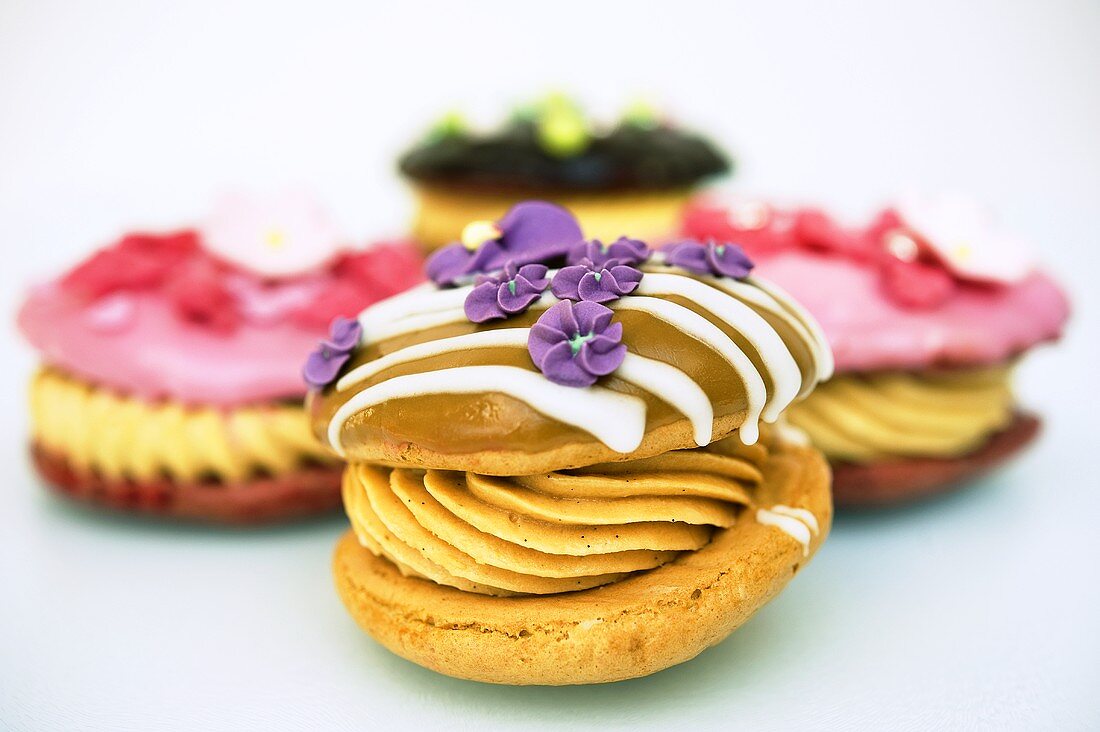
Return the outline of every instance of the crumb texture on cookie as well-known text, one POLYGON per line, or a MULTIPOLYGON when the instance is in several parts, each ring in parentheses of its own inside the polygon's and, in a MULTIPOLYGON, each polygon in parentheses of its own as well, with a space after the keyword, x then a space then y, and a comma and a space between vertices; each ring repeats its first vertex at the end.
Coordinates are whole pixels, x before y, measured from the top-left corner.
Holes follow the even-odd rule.
POLYGON ((523 313, 503 321, 478 324, 468 321, 463 305, 474 286, 439 289, 427 286, 370 307, 359 316, 364 338, 336 384, 313 397, 313 432, 354 461, 479 471, 494 462, 512 472, 541 472, 612 460, 626 460, 706 444, 738 430, 745 443, 756 441, 759 421, 774 422, 782 410, 831 373, 832 359, 817 324, 776 287, 758 281, 692 273, 662 264, 658 256, 639 269, 645 274, 634 293, 608 303, 628 354, 621 367, 585 389, 557 384, 542 376, 527 350, 532 326, 558 300, 547 291, 523 313))
POLYGON ((1014 400, 1010 384, 1011 366, 996 366, 988 368, 914 372, 882 372, 842 375, 821 386, 804 401, 791 406, 787 416, 789 423, 805 431, 813 443, 831 459, 857 463, 864 463, 902 457, 952 458, 972 452, 1013 421, 1014 400))
POLYGON ((151 402, 122 395, 48 368, 36 373, 30 388, 32 439, 50 454, 63 457, 74 472, 101 476, 107 480, 153 481, 166 477, 177 482, 208 480, 230 483, 264 475, 277 476, 295 472, 304 466, 334 463, 334 456, 311 437, 306 413, 301 406, 276 403, 239 408, 193 407, 167 401, 151 402))

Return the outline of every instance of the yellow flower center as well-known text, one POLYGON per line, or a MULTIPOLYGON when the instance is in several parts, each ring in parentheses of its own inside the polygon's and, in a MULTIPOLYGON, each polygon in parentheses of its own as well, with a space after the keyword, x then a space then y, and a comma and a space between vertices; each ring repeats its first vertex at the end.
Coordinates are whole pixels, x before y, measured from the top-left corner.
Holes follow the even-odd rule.
POLYGON ((283 231, 276 229, 272 229, 267 232, 264 237, 264 242, 266 246, 274 250, 280 250, 286 245, 286 237, 283 231))
POLYGON ((468 250, 473 251, 480 247, 485 242, 498 239, 502 236, 501 230, 494 222, 485 220, 471 221, 463 228, 460 239, 464 247, 468 250))

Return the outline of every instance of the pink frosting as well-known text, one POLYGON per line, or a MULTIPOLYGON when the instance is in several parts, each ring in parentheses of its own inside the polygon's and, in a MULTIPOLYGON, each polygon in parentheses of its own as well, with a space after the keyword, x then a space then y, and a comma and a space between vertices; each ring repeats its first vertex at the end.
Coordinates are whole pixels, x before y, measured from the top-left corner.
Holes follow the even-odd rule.
POLYGON ((783 287, 818 319, 832 346, 838 371, 862 371, 890 368, 913 369, 937 365, 974 366, 998 363, 1039 343, 1058 338, 1069 314, 1068 301, 1055 283, 1043 273, 1035 273, 1014 286, 998 288, 963 287, 948 301, 934 310, 905 309, 881 294, 878 272, 859 263, 833 256, 793 251, 760 257, 754 273, 783 287))
POLYGON ((306 391, 299 372, 303 360, 323 332, 285 323, 262 326, 245 323, 229 337, 181 320, 167 302, 155 293, 127 293, 108 297, 93 306, 68 293, 55 283, 35 289, 21 309, 17 320, 24 334, 47 362, 88 380, 148 399, 172 398, 186 402, 227 405, 301 396, 306 391))
POLYGON ((699 240, 713 239, 741 244, 757 264, 753 274, 776 283, 809 310, 821 324, 834 352, 838 371, 927 368, 934 366, 978 366, 999 363, 1037 344, 1059 338, 1069 313, 1067 298, 1048 276, 1034 270, 1017 281, 983 282, 963 277, 935 256, 928 256, 918 249, 896 257, 890 247, 891 236, 899 232, 927 244, 888 208, 865 227, 845 228, 817 209, 780 210, 758 202, 741 203, 729 209, 705 200, 694 203, 685 214, 684 233, 699 240))
MULTIPOLYGON (((266 282, 232 269, 219 270, 218 281, 238 314, 229 328, 184 315, 169 286, 112 286, 108 292, 92 295, 71 283, 73 274, 33 289, 18 313, 18 326, 47 363, 96 383, 149 400, 167 398, 191 404, 208 404, 228 407, 271 400, 301 398, 306 390, 300 371, 307 355, 325 334, 333 311, 353 315, 369 303, 405 289, 421 279, 419 258, 408 245, 386 244, 360 255, 349 254, 327 270, 266 282)), ((127 260, 116 248, 109 256, 127 260)), ((206 256, 200 252, 192 254, 190 261, 206 256)))

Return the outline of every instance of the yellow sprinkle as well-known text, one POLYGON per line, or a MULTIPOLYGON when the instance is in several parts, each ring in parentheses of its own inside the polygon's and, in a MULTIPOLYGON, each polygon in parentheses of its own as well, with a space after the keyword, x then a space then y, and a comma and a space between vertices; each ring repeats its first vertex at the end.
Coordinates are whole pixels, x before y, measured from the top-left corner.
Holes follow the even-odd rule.
POLYGON ((953 251, 956 258, 960 260, 965 261, 971 257, 972 251, 970 246, 966 244, 960 244, 955 246, 953 251))
POLYGON ((487 241, 498 239, 502 236, 501 230, 494 222, 485 220, 477 220, 469 223, 464 227, 460 237, 462 243, 465 248, 472 251, 475 250, 487 241))

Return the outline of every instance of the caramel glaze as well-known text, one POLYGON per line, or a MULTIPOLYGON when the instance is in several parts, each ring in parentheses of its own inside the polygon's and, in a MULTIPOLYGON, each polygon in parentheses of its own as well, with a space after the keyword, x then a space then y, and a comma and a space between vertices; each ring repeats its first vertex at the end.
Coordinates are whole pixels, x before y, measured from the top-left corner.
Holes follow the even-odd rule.
MULTIPOLYGON (((658 430, 674 440, 647 440, 633 453, 617 453, 583 430, 545 416, 522 401, 500 393, 433 394, 395 399, 360 411, 346 421, 341 437, 350 461, 368 460, 394 465, 408 464, 449 469, 485 469, 482 460, 465 461, 462 457, 483 453, 503 453, 515 456, 557 453, 551 460, 532 463, 532 472, 609 461, 635 459, 670 449, 695 447, 686 418, 678 409, 641 388, 612 375, 600 379, 598 386, 643 398, 646 405, 646 436, 658 430), (424 455, 439 456, 441 465, 424 463, 424 455)), ((714 410, 714 441, 728 435, 743 421, 748 403, 744 382, 729 362, 705 343, 648 313, 623 308, 615 310, 614 320, 623 323, 623 341, 629 352, 676 366, 694 380, 709 398, 714 410)), ((342 392, 331 386, 309 400, 314 434, 325 442, 328 424, 339 407, 360 391, 394 377, 462 366, 503 365, 537 371, 525 347, 487 347, 440 354, 392 366, 342 392)), ((478 325, 464 320, 397 336, 360 347, 341 373, 411 345, 497 328, 530 328, 543 311, 535 309, 504 321, 478 325)), ((817 366, 810 346, 788 321, 761 307, 745 303, 765 319, 782 339, 796 361, 804 383, 814 382, 817 366)), ((759 353, 743 335, 700 306, 676 295, 660 298, 684 306, 716 325, 744 351, 762 376, 770 397, 776 386, 759 353)), ((506 460, 499 463, 504 474, 515 466, 506 460)))

